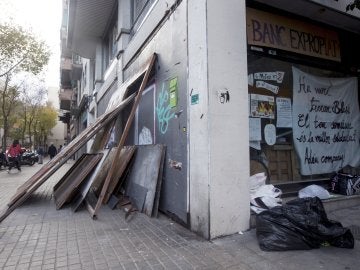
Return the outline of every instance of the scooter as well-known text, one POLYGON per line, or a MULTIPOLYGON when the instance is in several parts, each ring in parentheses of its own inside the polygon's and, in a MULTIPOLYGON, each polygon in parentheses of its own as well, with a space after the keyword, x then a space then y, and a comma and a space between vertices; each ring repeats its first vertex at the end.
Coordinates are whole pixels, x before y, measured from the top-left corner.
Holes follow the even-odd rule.
POLYGON ((33 165, 39 161, 39 157, 37 153, 32 151, 27 151, 21 154, 21 165, 28 165, 32 166, 33 165))

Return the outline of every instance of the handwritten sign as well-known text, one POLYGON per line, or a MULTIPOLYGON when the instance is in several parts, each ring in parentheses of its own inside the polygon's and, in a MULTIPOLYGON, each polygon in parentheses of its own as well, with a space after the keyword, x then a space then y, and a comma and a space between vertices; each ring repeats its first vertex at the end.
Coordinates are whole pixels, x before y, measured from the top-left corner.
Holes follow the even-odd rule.
POLYGON ((308 175, 334 172, 348 165, 356 167, 360 165, 360 147, 359 143, 360 129, 360 117, 358 101, 357 78, 326 78, 314 76, 303 72, 293 67, 293 137, 295 148, 300 160, 301 175, 308 175))
POLYGON ((247 8, 247 40, 250 45, 269 47, 293 52, 315 57, 341 62, 340 51, 340 44, 338 36, 336 32, 304 22, 250 8, 247 8))

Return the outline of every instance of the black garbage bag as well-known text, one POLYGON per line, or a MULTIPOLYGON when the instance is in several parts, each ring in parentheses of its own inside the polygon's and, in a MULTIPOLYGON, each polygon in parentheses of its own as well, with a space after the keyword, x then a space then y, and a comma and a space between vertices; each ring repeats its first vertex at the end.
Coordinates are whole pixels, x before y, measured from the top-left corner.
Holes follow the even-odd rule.
POLYGON ((319 248, 323 244, 328 244, 336 247, 347 248, 354 248, 354 238, 350 230, 342 226, 340 222, 334 221, 328 219, 321 200, 317 197, 311 198, 301 198, 293 200, 282 206, 278 206, 262 212, 256 216, 256 232, 259 244, 261 249, 267 251, 302 250, 306 250, 315 248, 319 248))

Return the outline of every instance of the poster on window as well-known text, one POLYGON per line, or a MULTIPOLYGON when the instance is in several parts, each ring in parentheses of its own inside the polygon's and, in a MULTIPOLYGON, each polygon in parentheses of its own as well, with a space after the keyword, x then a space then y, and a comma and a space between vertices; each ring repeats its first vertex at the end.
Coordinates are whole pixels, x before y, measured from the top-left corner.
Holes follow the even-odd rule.
POLYGON ((250 116, 253 117, 267 118, 274 119, 274 97, 272 96, 263 95, 255 94, 251 94, 250 97, 250 116))
POLYGON ((356 78, 329 78, 314 76, 293 67, 293 137, 295 148, 299 158, 301 174, 306 175, 328 173, 334 172, 348 165, 355 167, 360 165, 360 148, 359 144, 360 126, 360 117, 358 99, 358 87, 356 78))

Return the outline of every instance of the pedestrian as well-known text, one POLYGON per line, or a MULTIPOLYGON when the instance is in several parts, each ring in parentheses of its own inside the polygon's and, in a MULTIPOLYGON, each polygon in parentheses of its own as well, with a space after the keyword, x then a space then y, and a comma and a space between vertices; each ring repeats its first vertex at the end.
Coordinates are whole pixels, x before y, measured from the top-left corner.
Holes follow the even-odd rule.
POLYGON ((44 151, 42 147, 40 146, 37 151, 37 152, 39 156, 38 164, 43 164, 43 159, 44 151))
POLYGON ((50 161, 57 153, 57 150, 53 143, 52 142, 48 149, 48 153, 50 157, 50 161))
POLYGON ((1 149, 0 152, 0 169, 1 171, 2 167, 6 168, 8 163, 7 160, 6 155, 1 149))
POLYGON ((10 172, 12 168, 12 167, 16 166, 19 172, 20 171, 21 171, 20 163, 21 155, 22 150, 18 140, 14 140, 12 145, 10 146, 8 150, 7 155, 9 162, 8 172, 10 172))
POLYGON ((62 145, 60 145, 57 152, 59 153, 62 149, 62 145))

